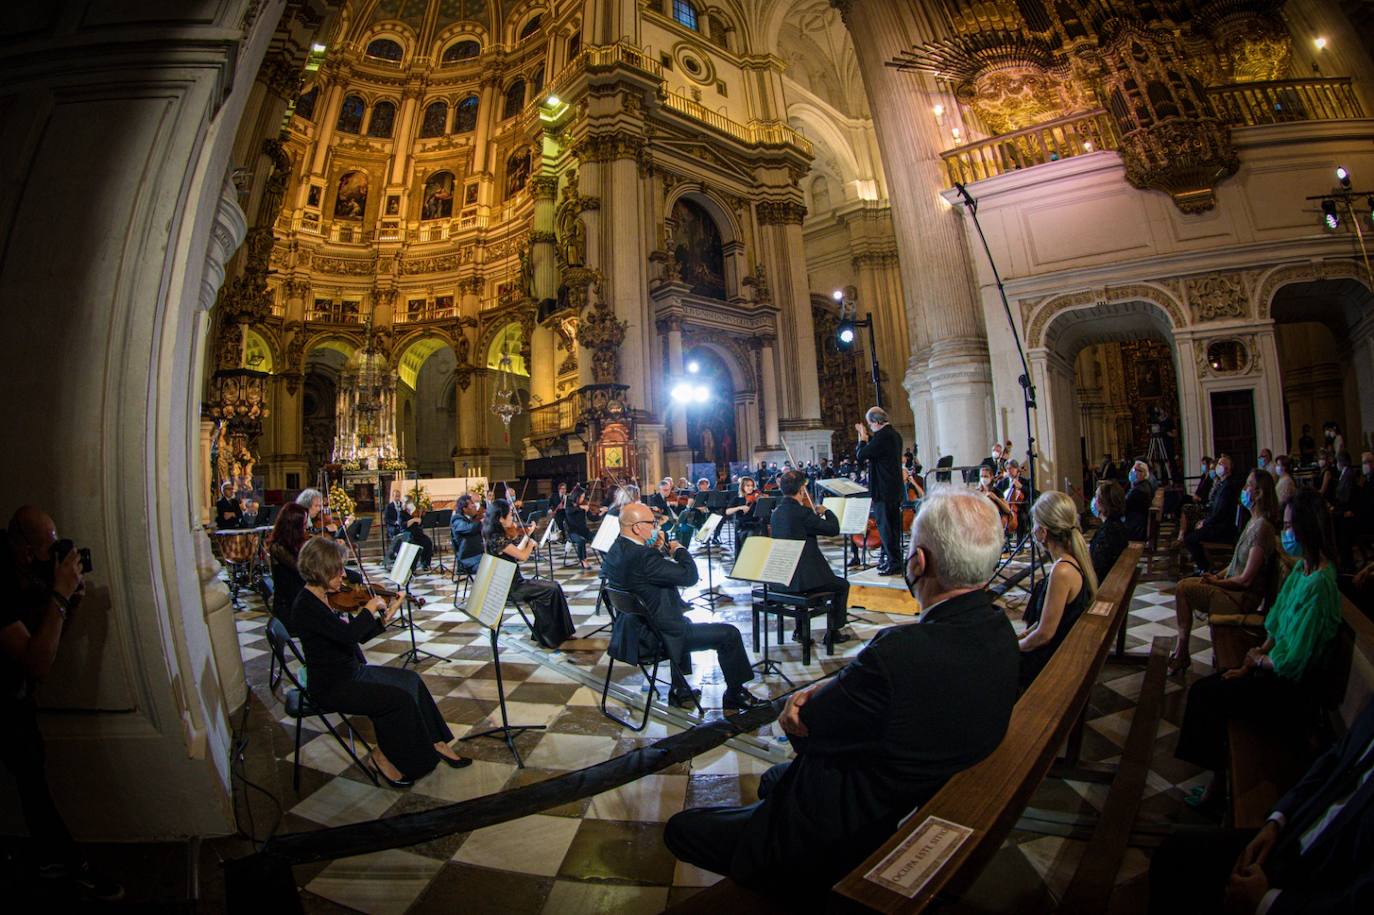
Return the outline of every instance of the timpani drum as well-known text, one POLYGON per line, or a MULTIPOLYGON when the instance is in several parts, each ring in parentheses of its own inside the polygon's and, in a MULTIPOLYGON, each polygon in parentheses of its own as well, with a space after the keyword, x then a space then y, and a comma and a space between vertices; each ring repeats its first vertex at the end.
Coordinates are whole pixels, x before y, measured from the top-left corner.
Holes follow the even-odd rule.
POLYGON ((216 544, 224 561, 228 563, 243 564, 251 562, 256 554, 259 535, 256 530, 225 530, 212 532, 216 544))

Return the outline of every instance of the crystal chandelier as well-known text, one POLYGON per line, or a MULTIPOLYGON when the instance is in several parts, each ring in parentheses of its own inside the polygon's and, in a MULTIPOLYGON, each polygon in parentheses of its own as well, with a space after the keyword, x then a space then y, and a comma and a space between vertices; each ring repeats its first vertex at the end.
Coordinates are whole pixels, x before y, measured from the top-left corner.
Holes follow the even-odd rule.
POLYGON ((369 320, 364 348, 352 358, 341 376, 338 396, 334 462, 375 470, 382 463, 399 459, 395 423, 395 378, 386 356, 374 348, 369 320))
POLYGON ((501 358, 498 364, 498 377, 497 386, 492 397, 491 412, 500 418, 505 426, 508 435, 511 420, 523 411, 511 378, 512 361, 506 347, 503 345, 501 358))

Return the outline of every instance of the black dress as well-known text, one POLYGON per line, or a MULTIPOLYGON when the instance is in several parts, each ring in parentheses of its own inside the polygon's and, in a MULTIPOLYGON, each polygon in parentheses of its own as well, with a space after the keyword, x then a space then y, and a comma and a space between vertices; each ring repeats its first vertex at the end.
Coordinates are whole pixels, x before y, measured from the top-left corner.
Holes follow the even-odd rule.
POLYGON ((268 548, 273 589, 272 598, 272 615, 281 620, 290 634, 296 636, 292 613, 296 599, 305 586, 296 563, 296 559, 286 547, 279 543, 274 543, 268 548))
POLYGON ((755 514, 755 505, 749 503, 747 499, 743 496, 736 494, 726 508, 734 508, 745 505, 750 505, 747 510, 733 515, 735 526, 735 554, 737 558, 746 539, 750 536, 759 532, 760 525, 755 514))
MULTIPOLYGON (((1065 605, 1059 624, 1049 642, 1031 651, 1021 653, 1019 682, 1021 690, 1027 689, 1051 658, 1089 604, 1089 591, 1084 582, 1076 596, 1065 605)), ((1038 581, 1023 616, 1028 628, 1039 622, 1052 571, 1038 581)), ((1076 569, 1078 565, 1069 559, 1064 560, 1076 569)))
POLYGON ((1126 527, 1119 519, 1110 518, 1103 521, 1095 533, 1089 545, 1090 558, 1099 584, 1103 582, 1128 544, 1130 539, 1126 527))
POLYGON ((516 564, 515 578, 510 591, 510 598, 530 606, 534 616, 532 633, 539 644, 547 648, 555 649, 574 635, 575 629, 566 598, 559 584, 538 578, 528 579, 523 577, 515 560, 504 553, 505 547, 519 543, 505 536, 504 532, 498 530, 486 538, 486 551, 494 556, 516 564))
POLYGON ((419 674, 410 669, 368 665, 359 646, 385 629, 375 615, 365 610, 350 617, 336 613, 307 589, 302 589, 294 603, 292 615, 296 634, 300 640, 308 672, 307 686, 312 699, 327 711, 367 716, 373 723, 379 748, 407 780, 419 778, 433 770, 440 758, 433 744, 452 741, 453 735, 419 674))

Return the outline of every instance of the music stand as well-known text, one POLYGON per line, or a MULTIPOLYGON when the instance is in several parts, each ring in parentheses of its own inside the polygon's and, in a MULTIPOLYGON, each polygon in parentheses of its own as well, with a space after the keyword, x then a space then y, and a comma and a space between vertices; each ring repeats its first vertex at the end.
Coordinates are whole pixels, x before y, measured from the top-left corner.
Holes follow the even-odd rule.
POLYGON ((706 555, 708 566, 708 581, 706 590, 692 598, 693 601, 701 600, 714 614, 717 604, 724 604, 733 603, 733 598, 719 591, 713 584, 713 536, 723 519, 723 515, 713 513, 707 516, 707 520, 694 535, 694 539, 705 546, 706 555))
POLYGON ((464 741, 485 737, 504 741, 514 757, 518 768, 525 768, 514 738, 521 732, 545 730, 545 725, 510 725, 504 690, 498 635, 517 564, 484 553, 473 583, 464 612, 489 630, 491 651, 495 668, 501 721, 501 725, 479 732, 465 735, 459 740, 464 741), (476 605, 476 612, 468 609, 476 605))
POLYGON ((432 510, 425 513, 422 519, 422 527, 429 527, 431 540, 434 544, 433 552, 439 561, 437 572, 442 575, 447 573, 442 557, 442 541, 435 536, 436 529, 441 528, 447 530, 451 523, 453 512, 450 508, 442 510, 432 510))
POLYGON ((419 649, 416 636, 416 626, 413 615, 415 603, 419 600, 411 593, 409 585, 420 550, 419 546, 413 543, 403 543, 399 548, 396 561, 388 577, 402 589, 405 596, 405 615, 411 643, 411 648, 402 653, 403 667, 419 662, 423 658, 446 660, 438 655, 419 649))

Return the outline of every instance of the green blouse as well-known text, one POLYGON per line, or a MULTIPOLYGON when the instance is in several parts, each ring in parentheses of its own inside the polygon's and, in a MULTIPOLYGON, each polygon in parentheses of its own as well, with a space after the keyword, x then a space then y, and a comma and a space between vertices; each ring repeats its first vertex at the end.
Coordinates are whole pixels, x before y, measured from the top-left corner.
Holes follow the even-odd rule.
POLYGON ((1304 676, 1310 663, 1321 656, 1325 648, 1337 632, 1341 619, 1341 605, 1334 565, 1330 563, 1316 572, 1307 574, 1305 563, 1299 561, 1288 575, 1272 608, 1265 617, 1265 627, 1274 644, 1269 656, 1277 674, 1291 680, 1300 681, 1304 676))

